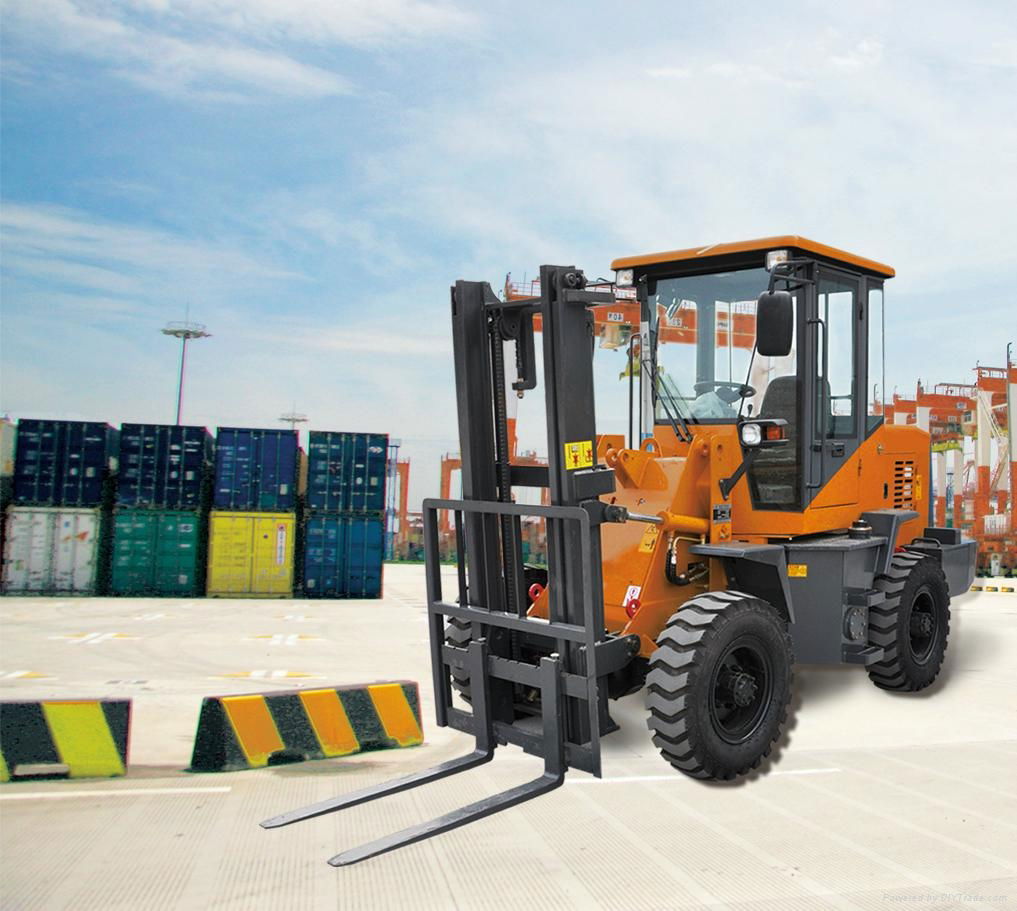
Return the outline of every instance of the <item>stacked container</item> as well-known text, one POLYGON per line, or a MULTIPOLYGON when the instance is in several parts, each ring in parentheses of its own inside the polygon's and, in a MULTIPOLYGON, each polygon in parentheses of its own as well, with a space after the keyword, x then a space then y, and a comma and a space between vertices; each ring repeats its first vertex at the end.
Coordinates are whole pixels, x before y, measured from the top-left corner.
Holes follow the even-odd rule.
POLYGON ((16 436, 16 425, 6 417, 0 419, 0 560, 4 552, 4 543, 6 536, 6 523, 4 519, 8 507, 13 497, 13 482, 15 458, 16 436))
POLYGON ((208 595, 226 597, 292 597, 300 463, 297 433, 292 430, 221 428, 217 435, 213 503, 209 532, 208 595))
POLYGON ((3 590, 7 593, 97 594, 104 590, 108 574, 108 548, 105 534, 114 481, 118 432, 105 423, 24 419, 18 423, 11 505, 5 515, 3 590))
POLYGON ((387 467, 388 435, 311 431, 309 438, 306 508, 302 540, 302 568, 303 592, 306 597, 335 598, 377 598, 381 596, 385 525, 385 486, 387 467))
POLYGON ((117 595, 194 597, 204 593, 205 545, 213 447, 211 434, 203 427, 170 425, 124 424, 121 431, 119 457, 120 473, 113 527, 111 591, 117 595))

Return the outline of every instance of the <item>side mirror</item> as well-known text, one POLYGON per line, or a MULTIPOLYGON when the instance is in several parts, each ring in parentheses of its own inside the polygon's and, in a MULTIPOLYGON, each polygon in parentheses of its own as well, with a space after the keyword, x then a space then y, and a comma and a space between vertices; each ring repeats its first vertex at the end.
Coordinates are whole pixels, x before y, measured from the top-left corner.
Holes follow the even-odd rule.
POLYGON ((794 312, 792 294, 787 291, 767 291, 760 295, 757 302, 756 321, 756 332, 757 350, 760 355, 770 357, 784 357, 790 353, 793 336, 794 312))

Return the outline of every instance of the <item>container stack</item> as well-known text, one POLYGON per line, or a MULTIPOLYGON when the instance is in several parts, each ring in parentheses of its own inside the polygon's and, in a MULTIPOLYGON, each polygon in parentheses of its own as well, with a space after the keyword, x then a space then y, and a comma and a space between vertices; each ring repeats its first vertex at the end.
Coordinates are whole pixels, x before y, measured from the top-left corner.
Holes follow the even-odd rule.
POLYGON ((385 490, 387 470, 388 436, 384 434, 345 433, 312 430, 309 436, 306 505, 302 539, 302 576, 304 597, 323 598, 377 598, 381 596, 385 529, 385 490))
POLYGON ((6 511, 2 586, 5 593, 62 594, 101 594, 106 588, 108 573, 108 550, 106 536, 117 462, 118 431, 106 423, 23 419, 18 424, 11 506, 6 511))
POLYGON ((217 435, 213 503, 210 521, 207 595, 221 597, 292 597, 300 461, 297 434, 295 430, 220 428, 217 435))
POLYGON ((204 594, 206 536, 213 451, 212 435, 203 427, 170 425, 122 424, 119 455, 119 481, 113 520, 111 592, 118 595, 195 597, 204 594))

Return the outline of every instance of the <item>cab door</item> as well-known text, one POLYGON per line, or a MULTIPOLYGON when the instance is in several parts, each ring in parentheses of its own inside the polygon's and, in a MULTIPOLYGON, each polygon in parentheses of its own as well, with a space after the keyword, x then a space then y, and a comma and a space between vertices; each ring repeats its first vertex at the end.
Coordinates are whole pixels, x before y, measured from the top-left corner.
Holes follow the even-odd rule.
POLYGON ((809 457, 808 499, 812 501, 822 493, 822 506, 832 506, 856 503, 859 495, 859 476, 854 455, 861 441, 862 415, 858 377, 860 342, 864 320, 864 312, 860 302, 860 280, 858 276, 825 266, 818 266, 809 322, 811 330, 810 368, 813 390, 810 406, 811 443, 809 457))

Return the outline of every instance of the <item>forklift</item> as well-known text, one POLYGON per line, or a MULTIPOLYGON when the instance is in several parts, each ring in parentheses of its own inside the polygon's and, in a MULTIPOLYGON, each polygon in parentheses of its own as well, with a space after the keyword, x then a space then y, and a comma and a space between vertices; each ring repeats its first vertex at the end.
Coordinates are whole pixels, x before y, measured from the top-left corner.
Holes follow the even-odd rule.
POLYGON ((874 390, 884 391, 883 284, 895 271, 883 264, 793 235, 617 259, 614 282, 591 283, 576 266, 542 266, 538 295, 503 300, 484 282, 456 281, 451 306, 463 498, 423 501, 428 619, 437 722, 475 737, 472 752, 427 770, 263 821, 271 829, 336 811, 465 771, 492 759, 498 745, 514 745, 543 760, 543 774, 525 784, 338 855, 328 862, 344 866, 440 834, 560 787, 569 767, 601 776, 601 738, 616 729, 608 702, 644 689, 652 740, 671 767, 698 780, 731 780, 756 770, 778 742, 789 709, 793 664, 859 664, 884 691, 913 692, 929 687, 942 667, 949 630, 951 597, 968 591, 975 574, 975 542, 932 522, 930 434, 914 425, 885 425, 874 390), (630 402, 629 435, 596 433, 593 357, 600 314, 622 303, 632 317, 629 374, 639 380, 630 402), (507 401, 535 389, 545 398, 548 465, 515 465, 510 458, 507 401), (445 593, 440 570, 438 516, 443 509, 454 515, 458 566, 455 591, 445 593), (547 569, 523 564, 520 522, 536 516, 547 526, 547 569), (514 496, 520 488, 548 489, 550 505, 524 505, 514 496), (542 345, 542 370, 538 370, 536 334, 542 345))

